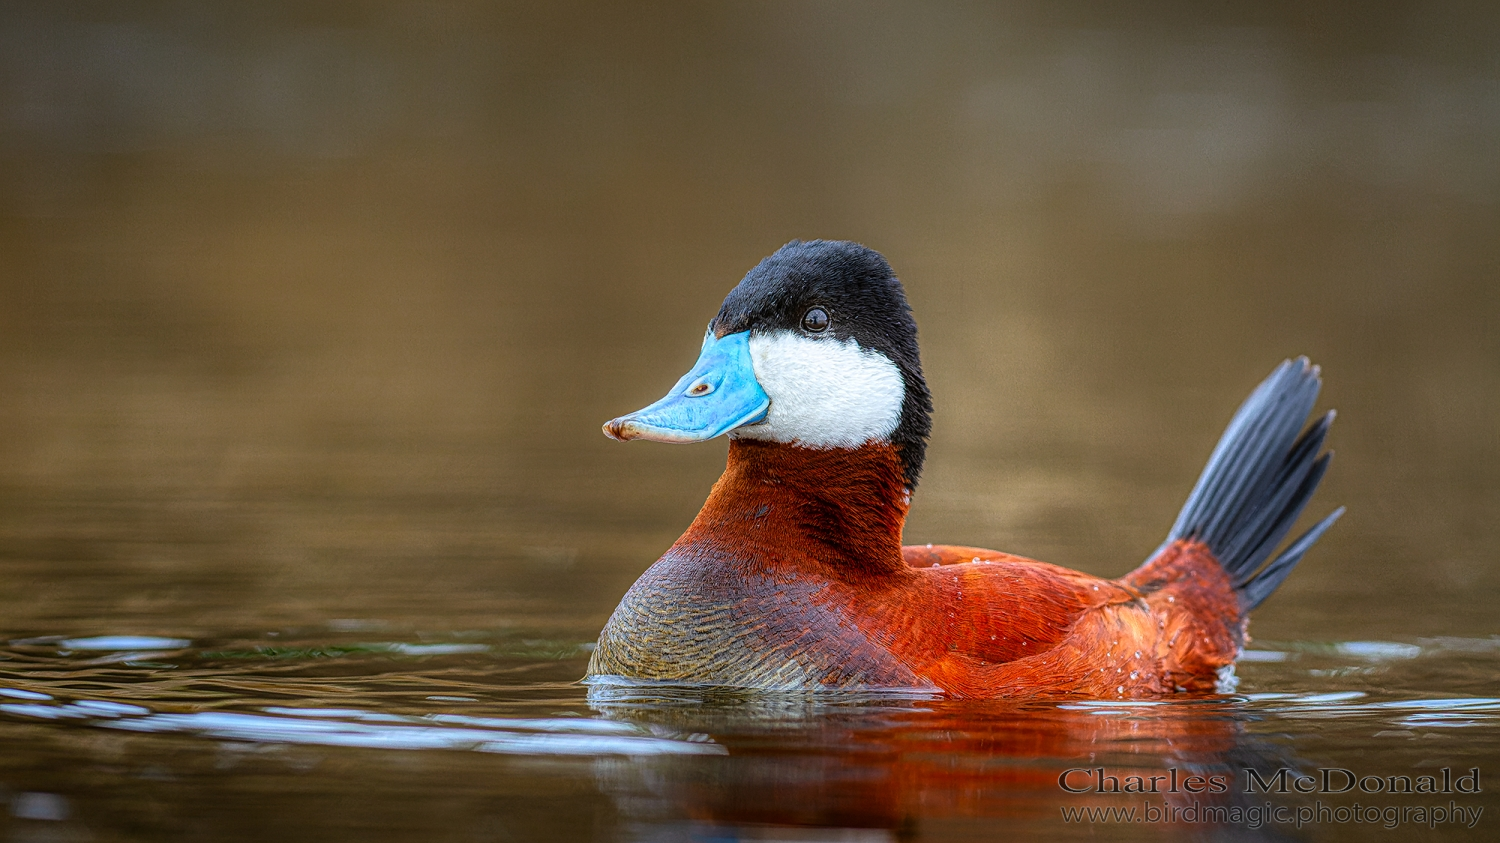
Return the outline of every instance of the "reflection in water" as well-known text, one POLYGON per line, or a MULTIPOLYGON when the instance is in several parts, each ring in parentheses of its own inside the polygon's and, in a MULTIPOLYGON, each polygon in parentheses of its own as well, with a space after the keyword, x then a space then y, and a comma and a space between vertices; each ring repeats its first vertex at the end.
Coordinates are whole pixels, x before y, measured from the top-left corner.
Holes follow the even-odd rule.
MULTIPOLYGON (((696 692, 630 694, 619 688, 594 688, 589 703, 612 718, 712 733, 741 764, 705 780, 689 771, 609 764, 608 790, 626 795, 647 786, 670 806, 655 806, 660 818, 685 815, 723 824, 838 824, 899 828, 913 817, 985 817, 1050 823, 1057 819, 1058 805, 1111 805, 1118 797, 1070 794, 1059 789, 1059 777, 1071 767, 1102 768, 1122 782, 1131 777, 1169 776, 1174 767, 1180 776, 1241 775, 1241 768, 1272 769, 1287 763, 1280 748, 1244 732, 1245 709, 1234 700, 1211 699, 1145 704, 955 703, 938 700, 803 698, 696 692)), ((1228 804, 1239 797, 1233 792, 1195 796, 1179 792, 1154 798, 1176 804, 1228 804)))

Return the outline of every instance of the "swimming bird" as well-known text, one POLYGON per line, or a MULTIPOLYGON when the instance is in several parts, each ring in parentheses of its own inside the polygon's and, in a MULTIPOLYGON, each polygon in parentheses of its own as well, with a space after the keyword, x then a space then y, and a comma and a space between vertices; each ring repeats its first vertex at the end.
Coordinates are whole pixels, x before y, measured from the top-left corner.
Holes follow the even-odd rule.
POLYGON ((911 689, 961 698, 1067 697, 1140 698, 1225 688, 1247 637, 1248 618, 1343 511, 1337 509, 1272 557, 1317 488, 1332 455, 1321 451, 1333 412, 1305 427, 1320 388, 1319 370, 1304 358, 1281 363, 1236 412, 1162 545, 1140 567, 1118 579, 1106 579, 1009 554, 966 546, 901 546, 903 524, 922 469, 933 404, 921 370, 916 325, 899 280, 881 254, 854 242, 794 240, 760 262, 733 288, 708 326, 697 362, 660 401, 603 425, 612 439, 688 443, 729 436, 727 467, 689 528, 629 589, 602 631, 588 667, 587 682, 652 681, 775 690, 911 689))

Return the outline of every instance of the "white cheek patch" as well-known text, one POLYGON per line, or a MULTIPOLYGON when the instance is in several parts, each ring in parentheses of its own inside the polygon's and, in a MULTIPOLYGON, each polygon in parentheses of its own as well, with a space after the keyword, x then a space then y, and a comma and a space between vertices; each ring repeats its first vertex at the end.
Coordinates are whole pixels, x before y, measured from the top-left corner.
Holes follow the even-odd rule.
POLYGON ((862 348, 855 340, 830 337, 816 339, 788 331, 750 335, 749 349, 756 378, 771 401, 765 421, 739 428, 730 436, 798 444, 815 448, 853 448, 874 440, 887 440, 899 424, 905 389, 899 367, 883 354, 862 348))

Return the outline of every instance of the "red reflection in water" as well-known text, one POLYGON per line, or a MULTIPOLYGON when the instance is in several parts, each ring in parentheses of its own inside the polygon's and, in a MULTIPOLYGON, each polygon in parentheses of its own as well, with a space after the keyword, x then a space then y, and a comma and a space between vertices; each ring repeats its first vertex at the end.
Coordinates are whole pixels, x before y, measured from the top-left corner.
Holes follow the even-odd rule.
POLYGON ((920 821, 970 818, 999 819, 1062 826, 1061 808, 1155 805, 1176 807, 1245 805, 1263 797, 1244 794, 1244 768, 1273 769, 1284 764, 1276 748, 1246 733, 1236 702, 1219 697, 1149 705, 959 703, 944 701, 839 707, 756 701, 728 707, 650 706, 601 701, 596 695, 594 706, 609 715, 652 726, 705 733, 730 750, 727 756, 686 763, 623 761, 601 766, 603 789, 623 798, 621 808, 641 820, 687 816, 711 826, 776 825, 904 829, 920 821), (1077 794, 1062 789, 1058 779, 1068 769, 1083 769, 1067 779, 1077 794), (1103 770, 1103 786, 1122 793, 1100 793, 1096 770, 1103 770), (643 791, 656 798, 642 802, 643 791))

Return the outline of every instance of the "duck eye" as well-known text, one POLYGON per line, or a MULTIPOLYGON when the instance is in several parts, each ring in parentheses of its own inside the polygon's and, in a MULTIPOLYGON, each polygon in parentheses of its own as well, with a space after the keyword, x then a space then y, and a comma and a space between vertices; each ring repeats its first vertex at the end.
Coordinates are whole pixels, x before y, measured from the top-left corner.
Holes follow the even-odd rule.
POLYGON ((813 307, 804 314, 802 321, 802 327, 807 331, 813 333, 820 333, 826 330, 830 324, 830 320, 826 311, 820 307, 813 307))

